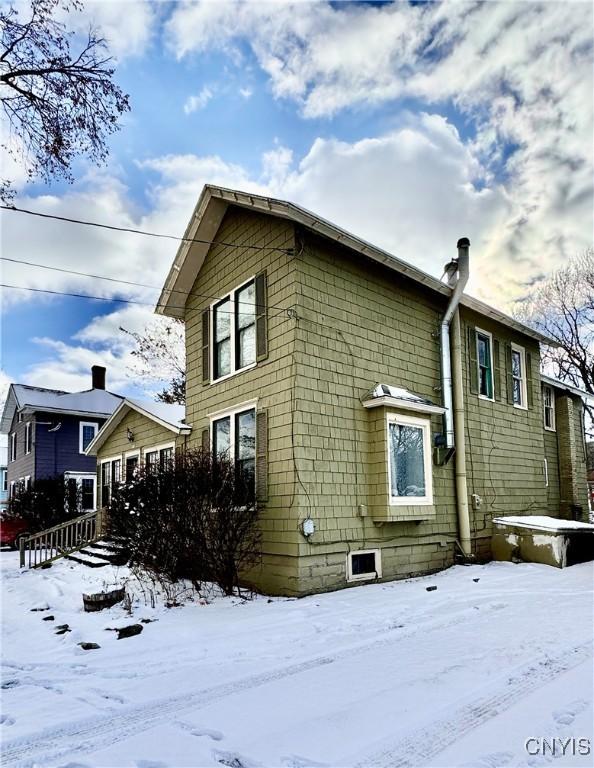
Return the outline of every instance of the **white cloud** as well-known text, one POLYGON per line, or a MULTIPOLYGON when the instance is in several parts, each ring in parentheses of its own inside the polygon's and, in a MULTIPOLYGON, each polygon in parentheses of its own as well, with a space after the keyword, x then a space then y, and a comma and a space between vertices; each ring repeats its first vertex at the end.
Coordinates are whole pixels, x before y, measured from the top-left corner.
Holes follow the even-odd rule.
POLYGON ((253 94, 253 89, 250 87, 243 87, 239 89, 239 92, 242 98, 246 100, 246 101, 250 99, 253 94))
POLYGON ((191 95, 184 104, 183 111, 187 115, 204 108, 213 97, 213 92, 208 86, 204 86, 197 95, 191 95))
POLYGON ((143 0, 92 0, 85 2, 81 12, 64 14, 65 20, 69 28, 77 30, 81 34, 85 34, 90 24, 97 27, 107 42, 109 53, 119 61, 127 58, 144 54, 151 41, 157 19, 157 6, 143 0))

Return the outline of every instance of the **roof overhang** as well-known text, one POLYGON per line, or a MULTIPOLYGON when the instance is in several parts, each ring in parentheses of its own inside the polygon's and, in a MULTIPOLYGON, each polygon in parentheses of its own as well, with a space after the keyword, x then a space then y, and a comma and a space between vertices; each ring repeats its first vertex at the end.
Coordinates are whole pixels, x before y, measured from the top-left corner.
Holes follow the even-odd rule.
MULTIPOLYGON (((436 278, 303 208, 292 203, 260 195, 209 185, 205 185, 191 217, 159 298, 156 309, 157 313, 180 319, 184 318, 186 301, 218 229, 229 206, 234 205, 289 220, 351 249, 448 298, 453 290, 436 278)), ((558 346, 555 341, 488 305, 464 294, 460 304, 549 346, 558 346)))
POLYGON ((441 406, 386 396, 385 397, 375 398, 363 401, 362 405, 368 409, 384 406, 418 413, 439 414, 445 413, 445 408, 441 406))
POLYGON ((541 381, 544 383, 557 389, 563 390, 581 398, 584 402, 588 402, 594 406, 594 395, 576 387, 549 376, 541 374, 541 381))
POLYGON ((2 415, 0 422, 0 433, 7 434, 11 427, 14 416, 14 414, 18 407, 18 402, 14 390, 13 385, 11 384, 8 391, 6 399, 4 403, 2 415))
POLYGON ((124 399, 99 430, 87 447, 85 454, 91 456, 96 455, 98 451, 124 418, 131 411, 135 411, 175 434, 189 434, 191 431, 191 426, 181 426, 165 421, 154 414, 144 409, 139 405, 124 399))

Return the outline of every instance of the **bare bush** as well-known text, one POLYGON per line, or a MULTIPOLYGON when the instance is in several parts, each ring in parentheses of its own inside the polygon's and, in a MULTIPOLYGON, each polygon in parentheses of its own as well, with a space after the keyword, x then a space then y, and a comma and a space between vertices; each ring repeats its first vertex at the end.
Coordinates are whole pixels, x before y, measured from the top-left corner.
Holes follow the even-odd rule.
POLYGON ((63 475, 58 475, 53 477, 39 479, 31 483, 29 487, 19 484, 15 487, 15 491, 9 502, 8 517, 22 519, 27 523, 27 528, 32 534, 61 523, 81 514, 81 492, 80 487, 76 482, 65 479, 63 475))
POLYGON ((241 573, 256 563, 260 553, 260 535, 257 523, 258 511, 255 499, 253 474, 244 472, 226 457, 212 457, 209 452, 195 450, 177 454, 176 460, 156 469, 141 467, 132 480, 113 489, 109 512, 110 533, 124 539, 131 555, 131 567, 143 569, 151 577, 156 575, 162 585, 171 584, 181 579, 188 579, 198 591, 205 582, 214 582, 229 596, 239 588, 241 573))

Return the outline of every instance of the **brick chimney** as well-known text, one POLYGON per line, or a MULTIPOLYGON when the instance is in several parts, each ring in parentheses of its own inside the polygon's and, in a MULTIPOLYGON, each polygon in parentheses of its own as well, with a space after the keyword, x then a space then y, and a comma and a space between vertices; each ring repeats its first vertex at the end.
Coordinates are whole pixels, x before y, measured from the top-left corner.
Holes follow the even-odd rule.
POLYGON ((93 365, 91 369, 92 379, 92 389, 98 389, 105 390, 106 374, 106 368, 102 366, 93 365))

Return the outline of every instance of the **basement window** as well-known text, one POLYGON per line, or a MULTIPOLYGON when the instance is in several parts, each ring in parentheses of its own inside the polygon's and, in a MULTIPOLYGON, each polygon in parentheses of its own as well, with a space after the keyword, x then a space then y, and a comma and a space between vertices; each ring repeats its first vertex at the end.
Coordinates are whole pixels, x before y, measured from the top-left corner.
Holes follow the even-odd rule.
POLYGON ((373 550, 365 550, 350 552, 347 556, 347 581, 360 581, 381 578, 381 552, 378 548, 373 550))

